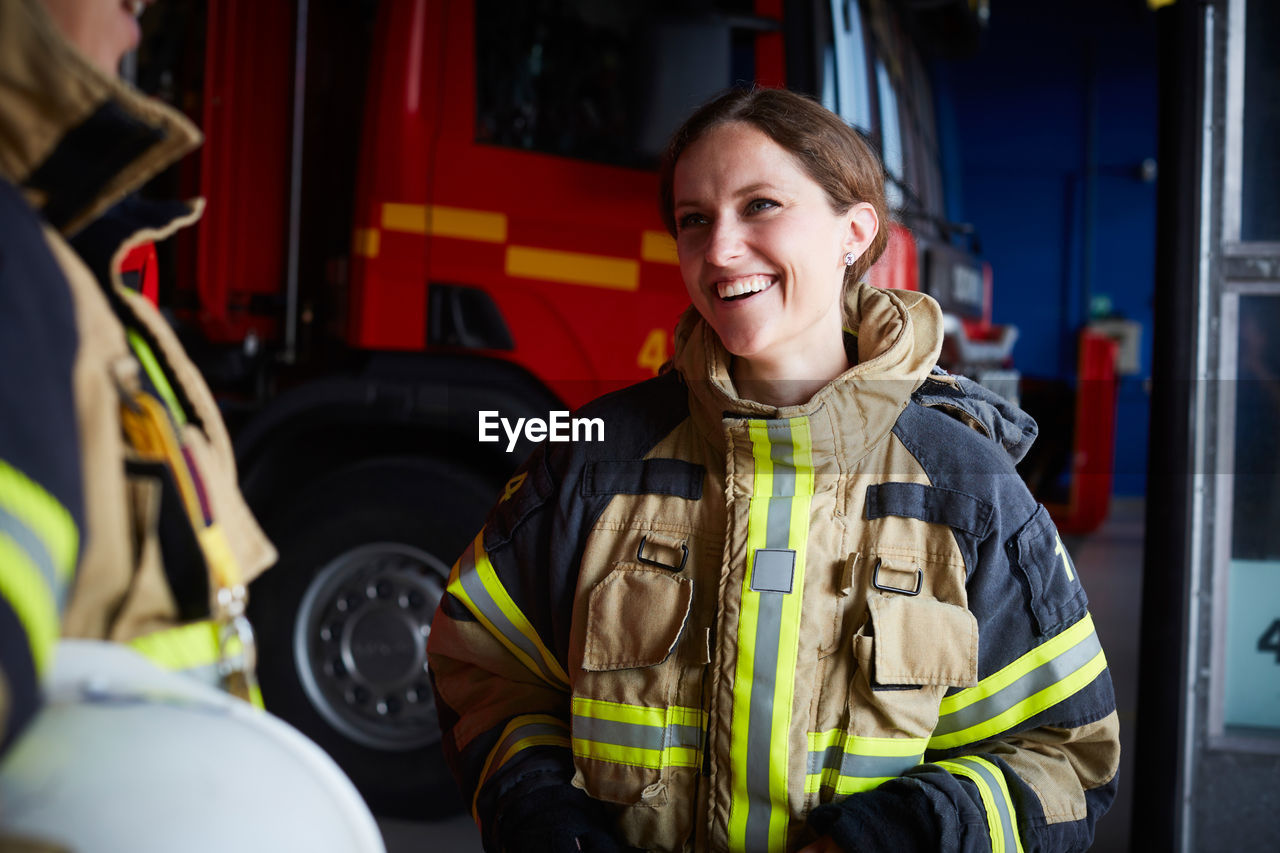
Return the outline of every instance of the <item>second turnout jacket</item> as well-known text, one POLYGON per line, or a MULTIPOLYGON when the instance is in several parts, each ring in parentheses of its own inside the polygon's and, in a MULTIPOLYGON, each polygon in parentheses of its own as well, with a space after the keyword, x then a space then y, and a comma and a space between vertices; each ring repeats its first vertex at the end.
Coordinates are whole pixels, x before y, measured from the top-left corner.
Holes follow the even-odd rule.
POLYGON ((0 743, 37 708, 39 675, 47 669, 58 635, 130 642, 157 662, 174 669, 216 668, 217 627, 207 621, 216 589, 234 573, 245 584, 274 561, 275 553, 239 493, 231 444, 213 396, 157 308, 122 285, 119 261, 134 245, 159 240, 199 218, 201 203, 143 201, 128 195, 201 141, 199 133, 182 115, 101 73, 64 40, 38 0, 0 2, 0 310, 0 586, 0 743))
POLYGON ((524 834, 539 818, 529 804, 585 803, 595 822, 627 846, 646 850, 785 851, 829 833, 850 850, 1083 850, 1114 795, 1119 746, 1112 684, 1080 581, 1048 515, 1031 497, 1012 466, 1035 432, 1027 417, 969 382, 933 371, 941 343, 940 310, 928 296, 863 287, 851 293, 846 309, 857 364, 801 405, 779 409, 740 399, 729 375, 730 358, 708 325, 690 311, 677 327, 675 371, 592 403, 578 414, 604 421, 604 442, 542 446, 514 477, 453 573, 431 634, 429 651, 447 754, 491 850, 555 849, 524 834))

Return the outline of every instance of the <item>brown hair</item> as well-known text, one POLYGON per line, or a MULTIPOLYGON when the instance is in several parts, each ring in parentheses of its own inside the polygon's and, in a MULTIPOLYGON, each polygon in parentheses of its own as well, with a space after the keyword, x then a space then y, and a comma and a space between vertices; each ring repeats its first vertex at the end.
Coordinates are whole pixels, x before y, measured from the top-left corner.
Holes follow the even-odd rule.
POLYGON ((753 90, 735 89, 727 91, 696 110, 673 135, 663 157, 660 170, 660 213, 669 232, 676 236, 673 181, 676 163, 685 150, 709 131, 726 123, 743 122, 756 128, 793 155, 805 172, 824 190, 835 213, 842 214, 857 202, 866 202, 873 206, 881 225, 869 248, 845 272, 845 288, 861 280, 885 249, 889 234, 889 219, 884 187, 885 175, 881 160, 859 134, 829 110, 807 97, 787 90, 758 88, 753 90))

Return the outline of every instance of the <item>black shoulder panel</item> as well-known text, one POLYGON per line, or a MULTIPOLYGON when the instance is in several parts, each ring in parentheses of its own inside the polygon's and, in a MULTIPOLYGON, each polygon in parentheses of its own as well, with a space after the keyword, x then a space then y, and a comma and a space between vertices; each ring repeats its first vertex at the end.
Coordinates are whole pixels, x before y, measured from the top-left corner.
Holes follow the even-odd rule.
POLYGON ((890 482, 868 486, 866 498, 866 516, 868 520, 891 516, 910 517, 928 522, 944 524, 978 537, 984 537, 990 525, 994 508, 987 502, 963 492, 923 484, 906 482, 890 482))
MULTIPOLYGON (((979 624, 979 679, 988 677, 1078 622, 1087 614, 1087 598, 1047 512, 1031 496, 1005 451, 996 443, 939 410, 916 403, 907 406, 893 431, 924 469, 934 488, 946 491, 950 510, 966 504, 960 496, 965 494, 979 506, 990 506, 989 522, 972 531, 955 524, 950 525, 966 564, 968 605, 979 624)), ((1044 725, 1071 727, 1097 721, 1115 709, 1109 672, 1104 670, 1087 687, 1023 723, 1023 728, 1044 725)))
MULTIPOLYGON (((84 516, 79 441, 72 377, 78 344, 74 307, 65 277, 48 249, 37 217, 14 186, 0 178, 0 462, 15 469, 58 501, 70 514, 78 530, 83 531, 84 516)), ((35 712, 38 702, 38 681, 27 636, 16 612, 0 594, 0 677, 9 696, 9 720, 0 719, 0 751, 35 712)), ((0 531, 8 527, 6 504, 15 495, 0 495, 0 531)))
POLYGON ((0 413, 0 458, 50 493, 70 512, 79 530, 83 527, 81 469, 77 419, 71 380, 79 341, 74 308, 66 278, 47 247, 38 219, 15 187, 0 178, 0 413))
POLYGON ((980 535, 952 526, 953 532, 967 566, 969 606, 981 627, 999 623, 1000 632, 983 633, 980 649, 980 671, 987 675, 1039 643, 1039 624, 1034 612, 1032 591, 1010 560, 1011 552, 1005 547, 1028 524, 1038 507, 1001 446, 939 410, 914 403, 908 405, 893 431, 922 466, 934 487, 965 495, 993 509, 980 535))
POLYGON ((935 367, 934 372, 912 396, 914 402, 946 413, 999 443, 1015 463, 1023 459, 1038 435, 1038 426, 1034 419, 1020 408, 981 385, 963 376, 953 376, 950 381, 943 381, 938 374, 946 375, 940 368, 935 367))

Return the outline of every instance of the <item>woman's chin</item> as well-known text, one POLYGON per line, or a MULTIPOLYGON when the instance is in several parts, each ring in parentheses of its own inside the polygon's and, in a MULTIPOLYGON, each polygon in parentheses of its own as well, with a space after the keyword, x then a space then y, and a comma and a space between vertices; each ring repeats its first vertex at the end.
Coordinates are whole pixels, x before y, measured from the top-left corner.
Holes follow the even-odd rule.
POLYGON ((725 335, 721 334, 720 339, 726 350, 736 358, 751 361, 766 355, 768 349, 767 342, 754 335, 725 335))

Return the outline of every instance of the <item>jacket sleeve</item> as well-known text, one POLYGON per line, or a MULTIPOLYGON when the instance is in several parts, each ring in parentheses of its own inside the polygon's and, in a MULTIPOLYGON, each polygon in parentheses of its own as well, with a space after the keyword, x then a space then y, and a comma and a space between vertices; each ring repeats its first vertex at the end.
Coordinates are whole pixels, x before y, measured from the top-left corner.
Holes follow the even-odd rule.
POLYGON ((988 522, 953 531, 967 565, 968 605, 979 628, 978 684, 947 692, 923 764, 875 789, 816 810, 811 821, 849 850, 1064 851, 1088 849, 1096 822, 1114 800, 1119 756, 1118 724, 1110 675, 1078 575, 1045 508, 1037 505, 1011 466, 975 433, 940 415, 915 409, 916 429, 899 435, 925 466, 934 484, 969 495, 988 522))
POLYGON ((578 508, 560 488, 561 481, 573 482, 572 453, 545 453, 539 448, 508 483, 482 529, 452 569, 447 589, 432 625, 429 658, 447 758, 489 850, 561 850, 544 838, 535 843, 535 824, 544 818, 571 831, 567 844, 604 826, 598 807, 569 782, 574 775, 569 730, 569 683, 565 657, 580 547, 578 508), (539 806, 534 814, 526 813, 529 802, 539 806))
POLYGON ((75 569, 83 520, 80 459, 71 378, 78 340, 70 296, 59 269, 46 249, 38 223, 14 188, 0 180, 0 570, 0 751, 8 747, 39 706, 39 679, 48 669, 59 632, 61 607, 75 569))

